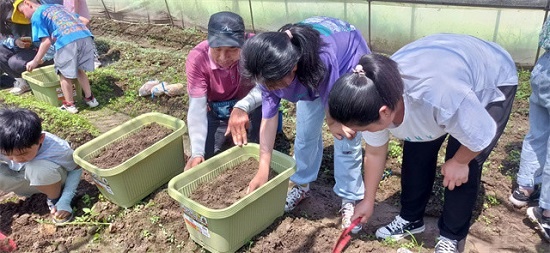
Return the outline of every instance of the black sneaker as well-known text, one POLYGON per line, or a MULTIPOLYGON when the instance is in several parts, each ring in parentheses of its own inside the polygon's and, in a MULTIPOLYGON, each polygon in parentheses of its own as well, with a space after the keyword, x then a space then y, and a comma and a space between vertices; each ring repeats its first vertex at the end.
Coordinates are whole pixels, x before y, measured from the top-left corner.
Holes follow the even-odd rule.
POLYGON ((539 185, 535 185, 533 192, 529 195, 526 195, 522 190, 521 191, 519 186, 515 189, 511 195, 510 194, 509 200, 513 205, 519 208, 522 207, 527 206, 530 201, 532 201, 537 200, 540 196, 540 189, 539 185))
POLYGON ((385 239, 389 237, 393 239, 398 240, 410 235, 423 232, 425 228, 423 220, 419 220, 412 222, 405 220, 398 214, 391 223, 383 227, 379 228, 376 232, 376 237, 380 239, 385 239))
POLYGON ((538 224, 538 225, 540 229, 543 233, 545 238, 550 242, 550 217, 547 217, 543 216, 543 209, 539 207, 529 207, 527 210, 527 215, 532 222, 538 224))

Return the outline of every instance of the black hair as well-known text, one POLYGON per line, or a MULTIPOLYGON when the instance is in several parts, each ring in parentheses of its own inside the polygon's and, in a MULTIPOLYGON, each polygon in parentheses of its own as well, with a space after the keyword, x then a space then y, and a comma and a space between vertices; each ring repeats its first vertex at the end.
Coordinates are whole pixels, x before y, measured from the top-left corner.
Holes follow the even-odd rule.
POLYGON ((322 40, 319 32, 310 25, 298 23, 285 25, 276 32, 267 32, 261 33, 247 40, 243 46, 241 52, 241 73, 244 77, 265 85, 269 88, 271 83, 281 80, 291 72, 297 65, 296 76, 301 83, 313 89, 317 89, 320 81, 324 78, 326 68, 319 55, 325 44, 322 40), (286 33, 287 29, 291 33, 291 37, 286 33))
POLYGON ((13 151, 17 150, 21 151, 27 149, 40 142, 40 139, 42 132, 41 120, 36 113, 27 109, 15 108, 0 109, 0 150, 10 155, 13 151))
POLYGON ((364 72, 343 74, 336 82, 330 92, 328 104, 331 117, 337 121, 345 125, 350 124, 357 126, 365 126, 370 124, 379 120, 379 109, 384 105, 394 110, 399 102, 402 98, 404 87, 397 63, 388 57, 378 54, 369 54, 362 57, 359 62, 364 72))
POLYGON ((4 35, 4 36, 12 34, 11 29, 11 16, 13 12, 13 0, 0 0, 0 34, 4 35))

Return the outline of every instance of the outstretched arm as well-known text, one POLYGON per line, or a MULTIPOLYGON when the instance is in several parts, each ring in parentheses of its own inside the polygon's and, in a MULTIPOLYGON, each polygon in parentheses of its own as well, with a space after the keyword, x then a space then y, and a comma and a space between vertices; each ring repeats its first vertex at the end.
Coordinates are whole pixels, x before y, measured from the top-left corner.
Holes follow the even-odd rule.
POLYGON ((250 113, 261 105, 262 101, 262 97, 261 92, 259 85, 256 85, 245 97, 237 102, 234 107, 229 118, 228 127, 225 136, 231 134, 233 139, 234 144, 240 146, 247 144, 247 133, 246 129, 250 127, 249 113, 250 113))
POLYGON ((197 98, 189 97, 189 108, 187 118, 187 123, 191 145, 191 156, 183 170, 187 170, 196 166, 204 161, 206 140, 208 132, 207 105, 207 100, 206 96, 197 98))
POLYGON ((266 183, 268 180, 272 154, 274 145, 278 121, 278 114, 273 117, 268 119, 262 119, 260 130, 260 152, 259 169, 255 176, 249 184, 248 192, 251 192, 258 188, 262 185, 266 183))
POLYGON ((42 62, 43 57, 45 56, 49 49, 52 44, 52 40, 51 37, 45 37, 41 39, 41 42, 37 53, 33 60, 32 60, 26 64, 26 70, 30 72, 40 65, 42 62))
POLYGON ((382 146, 378 147, 374 147, 367 144, 365 149, 364 166, 364 182, 365 188, 364 199, 356 205, 354 214, 351 219, 353 220, 357 218, 361 217, 361 223, 365 223, 369 220, 373 213, 376 193, 380 181, 385 167, 388 147, 388 142, 382 146))

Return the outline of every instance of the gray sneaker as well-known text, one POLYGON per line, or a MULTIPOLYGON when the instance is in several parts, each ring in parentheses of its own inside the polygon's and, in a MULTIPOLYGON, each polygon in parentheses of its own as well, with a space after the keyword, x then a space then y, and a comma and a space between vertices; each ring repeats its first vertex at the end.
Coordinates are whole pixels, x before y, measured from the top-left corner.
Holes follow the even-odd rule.
POLYGON ((459 253, 458 246, 458 241, 447 238, 443 236, 439 236, 437 244, 436 244, 434 252, 437 253, 459 253))
POLYGON ((543 234, 546 239, 546 240, 550 241, 550 217, 545 217, 543 214, 543 209, 539 207, 529 207, 527 210, 527 215, 532 222, 538 225, 539 228, 543 234))
POLYGON ((10 91, 10 93, 16 95, 20 95, 31 90, 30 86, 27 83, 23 78, 15 78, 14 86, 10 91))

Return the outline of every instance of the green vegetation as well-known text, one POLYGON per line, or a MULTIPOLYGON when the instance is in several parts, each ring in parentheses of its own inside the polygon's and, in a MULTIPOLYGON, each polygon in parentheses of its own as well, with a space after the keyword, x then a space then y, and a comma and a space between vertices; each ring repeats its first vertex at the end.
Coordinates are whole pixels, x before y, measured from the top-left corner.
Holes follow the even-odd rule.
POLYGON ((530 78, 530 71, 521 69, 518 72, 519 81, 518 88, 518 89, 516 93, 516 99, 528 99, 531 93, 530 78))

